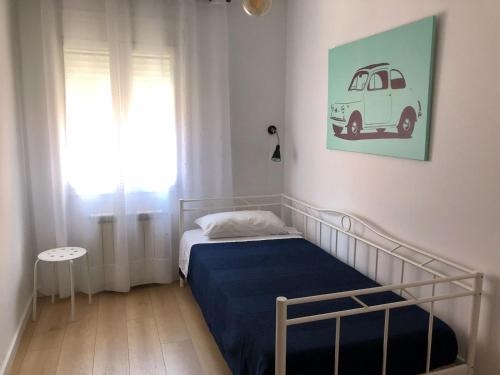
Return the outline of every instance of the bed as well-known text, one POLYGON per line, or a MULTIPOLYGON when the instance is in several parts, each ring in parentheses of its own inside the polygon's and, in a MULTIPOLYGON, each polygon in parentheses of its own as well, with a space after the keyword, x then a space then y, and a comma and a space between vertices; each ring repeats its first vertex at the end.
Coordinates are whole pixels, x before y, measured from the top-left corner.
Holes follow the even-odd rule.
MULTIPOLYGON (((354 254, 354 267, 328 253, 321 244, 322 234, 318 244, 297 234, 231 239, 210 240, 197 229, 184 232, 181 240, 179 264, 181 277, 186 279, 221 352, 234 374, 395 374, 399 375, 429 373, 436 371, 469 371, 471 366, 457 358, 458 345, 455 333, 445 322, 419 306, 417 300, 423 298, 414 296, 409 291, 413 286, 406 282, 405 287, 386 287, 356 269, 356 259, 354 254), (407 291, 411 298, 404 298, 402 291, 407 291)), ((339 231, 358 237, 352 230, 353 219, 341 214, 340 226, 334 226, 336 243, 339 231)), ((311 210, 303 211, 302 203, 291 198, 287 204, 280 196, 281 209, 285 204, 313 217, 311 210)), ((442 277, 420 282, 428 284, 439 281, 462 284, 465 278, 442 277)), ((330 248, 333 237, 334 231, 330 231, 330 248)), ((307 218, 304 233, 308 237, 307 218)), ((245 207, 254 204, 246 201, 245 207)), ((473 296, 476 288, 467 295, 473 296)), ((314 234, 319 233, 315 225, 314 234)), ((183 201, 181 212, 185 209, 183 201)))

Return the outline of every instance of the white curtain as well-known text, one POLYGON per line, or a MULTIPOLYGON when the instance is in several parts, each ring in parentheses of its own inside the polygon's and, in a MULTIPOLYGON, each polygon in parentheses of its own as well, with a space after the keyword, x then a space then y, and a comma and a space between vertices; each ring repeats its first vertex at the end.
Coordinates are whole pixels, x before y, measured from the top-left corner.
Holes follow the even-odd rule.
MULTIPOLYGON (((89 251, 92 288, 94 292, 103 290, 128 291, 131 286, 148 283, 166 283, 177 279, 177 202, 179 197, 227 195, 232 191, 227 65, 227 23, 225 7, 191 0, 40 0, 38 7, 40 18, 40 61, 32 61, 37 49, 30 45, 38 32, 35 27, 21 31, 23 48, 23 70, 28 76, 41 63, 39 83, 25 80, 26 119, 37 246, 38 251, 68 245, 85 247, 89 251)), ((68 295, 68 267, 61 265, 57 272, 59 294, 68 295)), ((42 290, 48 293, 55 282, 53 271, 46 266, 42 273, 42 290)), ((77 288, 84 291, 86 283, 85 268, 80 267, 77 277, 77 288)), ((29 13, 29 5, 23 4, 19 11, 29 13)), ((26 22, 34 15, 25 14, 26 22)))

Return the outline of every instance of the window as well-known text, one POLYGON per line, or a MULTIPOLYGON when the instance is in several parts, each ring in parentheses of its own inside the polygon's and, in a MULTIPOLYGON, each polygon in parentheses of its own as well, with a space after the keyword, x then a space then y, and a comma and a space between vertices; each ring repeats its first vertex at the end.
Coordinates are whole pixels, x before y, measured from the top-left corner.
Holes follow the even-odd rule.
POLYGON ((402 74, 399 70, 395 69, 390 70, 391 82, 391 88, 394 89, 403 89, 406 87, 406 83, 404 78, 402 74))
POLYGON ((368 78, 368 73, 365 71, 358 71, 354 76, 349 87, 349 91, 354 91, 352 90, 361 91, 365 88, 366 82, 368 78))
POLYGON ((109 53, 64 49, 64 58, 66 93, 66 169, 69 183, 79 195, 92 195, 110 193, 122 188, 128 191, 136 191, 160 193, 168 191, 176 179, 176 156, 175 111, 173 73, 171 59, 168 54, 160 55, 132 54, 125 86, 121 81, 118 88, 112 88, 112 75, 109 53))
POLYGON ((116 190, 119 183, 118 164, 117 156, 119 148, 113 116, 113 101, 111 93, 109 62, 109 55, 105 53, 71 50, 64 50, 66 105, 66 153, 65 164, 69 183, 78 193, 89 194, 107 193, 116 190))
POLYGON ((175 108, 171 59, 167 56, 141 55, 133 55, 132 60, 132 91, 127 130, 127 161, 126 180, 129 190, 160 192, 173 185, 176 178, 176 159, 175 108))
POLYGON ((382 71, 377 71, 372 74, 368 87, 369 92, 370 91, 386 89, 388 88, 388 72, 385 70, 380 70, 382 71))

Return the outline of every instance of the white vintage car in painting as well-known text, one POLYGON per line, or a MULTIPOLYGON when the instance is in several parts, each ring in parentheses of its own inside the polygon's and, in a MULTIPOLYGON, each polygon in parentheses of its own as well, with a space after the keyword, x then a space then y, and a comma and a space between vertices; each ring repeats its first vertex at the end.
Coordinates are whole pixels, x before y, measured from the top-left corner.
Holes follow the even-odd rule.
POLYGON ((397 129, 397 133, 391 133, 400 138, 410 138, 415 125, 422 114, 421 102, 415 98, 413 90, 409 88, 402 72, 388 63, 380 63, 362 67, 355 72, 344 98, 330 105, 330 117, 335 135, 347 139, 360 139, 364 133, 375 130, 378 138, 385 138, 389 136, 384 130, 393 128, 397 129))

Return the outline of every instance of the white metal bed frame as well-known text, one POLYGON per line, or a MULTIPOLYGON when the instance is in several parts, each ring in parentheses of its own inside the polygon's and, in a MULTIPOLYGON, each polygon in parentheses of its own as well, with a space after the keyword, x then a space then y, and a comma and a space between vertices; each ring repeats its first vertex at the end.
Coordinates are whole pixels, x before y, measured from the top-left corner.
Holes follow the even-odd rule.
MULTIPOLYGON (((276 308, 275 375, 286 375, 286 339, 288 326, 329 319, 336 319, 335 349, 334 364, 334 374, 339 375, 339 348, 341 329, 341 318, 378 311, 385 311, 384 332, 382 358, 382 375, 386 375, 388 344, 389 310, 406 306, 430 304, 429 315, 426 366, 425 374, 444 375, 474 375, 483 274, 436 255, 403 242, 382 232, 358 217, 337 210, 319 208, 284 194, 269 195, 199 199, 180 199, 179 204, 179 233, 181 238, 186 226, 186 216, 189 212, 197 217, 210 213, 232 210, 257 209, 278 209, 283 220, 296 224, 297 216, 301 217, 305 238, 310 240, 309 229, 310 222, 314 222, 314 239, 322 249, 323 231, 326 227, 329 231, 329 248, 331 254, 338 257, 338 243, 340 233, 347 237, 347 263, 356 269, 356 257, 359 244, 364 244, 369 251, 375 252, 375 270, 373 280, 379 282, 379 254, 383 253, 401 262, 400 283, 371 288, 289 299, 283 296, 276 297, 276 308), (455 364, 444 369, 430 370, 434 313, 434 304, 439 301, 459 299, 465 297, 472 297, 467 339, 467 354, 465 359, 459 358, 455 364), (360 305, 359 308, 289 319, 287 315, 288 306, 336 299, 350 298, 360 305), (358 296, 393 291, 408 295, 409 299, 402 301, 370 306, 361 301, 358 296), (420 281, 404 282, 405 269, 409 265, 431 277, 420 281), (436 286, 444 284, 453 285, 461 291, 436 294, 436 286), (429 286, 432 291, 431 296, 417 296, 408 289, 429 286), (349 264, 350 240, 354 240, 352 264, 349 264), (412 255, 424 257, 425 261, 417 261, 412 255), (334 237, 336 254, 332 254, 334 237), (443 267, 450 272, 442 271, 443 267)), ((181 288, 185 281, 181 278, 181 288)))

